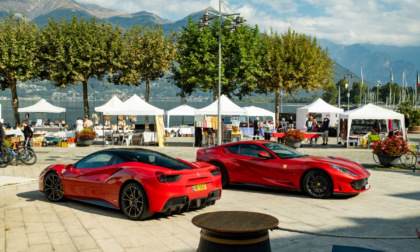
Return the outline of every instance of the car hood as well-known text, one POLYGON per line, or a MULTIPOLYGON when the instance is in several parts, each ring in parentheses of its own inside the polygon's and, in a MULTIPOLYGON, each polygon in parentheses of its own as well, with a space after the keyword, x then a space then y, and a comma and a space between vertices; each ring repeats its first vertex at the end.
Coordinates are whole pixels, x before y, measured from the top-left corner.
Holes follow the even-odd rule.
POLYGON ((303 162, 308 163, 312 163, 313 166, 319 166, 321 162, 324 166, 336 165, 345 168, 351 172, 359 176, 360 177, 366 177, 370 176, 370 173, 363 167, 357 163, 351 160, 346 158, 336 157, 325 157, 314 156, 310 156, 306 157, 298 158, 303 162))

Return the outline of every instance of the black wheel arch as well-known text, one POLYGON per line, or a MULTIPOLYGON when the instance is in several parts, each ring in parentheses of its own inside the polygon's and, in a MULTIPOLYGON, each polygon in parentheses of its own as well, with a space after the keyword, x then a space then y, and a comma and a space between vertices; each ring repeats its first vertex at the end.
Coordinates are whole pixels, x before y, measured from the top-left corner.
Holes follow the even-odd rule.
POLYGON ((121 210, 121 197, 122 191, 126 185, 131 184, 129 183, 134 183, 138 185, 145 193, 146 199, 149 206, 149 201, 146 189, 145 188, 140 182, 132 178, 127 180, 121 185, 119 192, 119 207, 121 210))

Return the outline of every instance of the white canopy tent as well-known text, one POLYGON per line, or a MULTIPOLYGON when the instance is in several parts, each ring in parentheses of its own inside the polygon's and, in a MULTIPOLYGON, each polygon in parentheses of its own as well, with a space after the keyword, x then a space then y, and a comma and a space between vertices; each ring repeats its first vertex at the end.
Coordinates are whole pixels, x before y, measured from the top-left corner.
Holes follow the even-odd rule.
POLYGON ((296 116, 296 129, 303 130, 307 130, 305 123, 307 119, 307 115, 310 113, 315 113, 322 114, 322 118, 327 117, 328 117, 330 121, 330 125, 335 125, 338 123, 339 113, 343 113, 345 111, 344 110, 331 105, 327 103, 323 100, 320 97, 319 99, 312 103, 306 106, 297 109, 296 116))
POLYGON ((18 112, 35 112, 54 113, 59 113, 66 112, 66 109, 64 108, 53 105, 45 100, 46 99, 41 99, 40 101, 33 105, 27 107, 19 108, 18 107, 18 112))
MULTIPOLYGON (((221 115, 246 115, 246 111, 245 110, 234 103, 227 97, 224 95, 220 96, 221 102, 221 115)), ((218 115, 218 99, 211 104, 201 109, 197 109, 195 114, 198 115, 218 115)))
MULTIPOLYGON (((142 115, 163 115, 164 113, 163 109, 158 108, 148 103, 135 94, 127 100, 121 104, 113 104, 114 107, 110 106, 104 107, 108 109, 107 110, 106 114, 109 115, 131 115, 135 116, 142 115)), ((101 112, 101 111, 96 110, 101 107, 97 107, 94 111, 101 112)), ((104 106, 108 104, 112 99, 106 104, 102 106, 104 106)), ((117 103, 119 102, 117 101, 113 101, 117 103)))
POLYGON ((195 116, 196 112, 196 109, 186 104, 183 104, 179 106, 170 110, 164 112, 164 113, 167 117, 167 127, 169 127, 170 116, 195 116))
POLYGON ((109 115, 110 112, 120 108, 123 104, 123 103, 115 94, 110 100, 101 106, 97 107, 94 108, 95 112, 101 112, 105 115, 109 115))
POLYGON ((272 112, 268 110, 258 107, 253 106, 249 106, 247 107, 243 107, 243 110, 244 108, 248 117, 251 116, 267 116, 272 117, 273 121, 275 118, 275 113, 272 112))
MULTIPOLYGON (((352 120, 358 119, 373 120, 386 120, 386 125, 387 133, 389 128, 388 125, 388 120, 399 120, 404 139, 405 139, 405 124, 404 115, 385 108, 380 107, 373 104, 367 104, 356 109, 345 112, 339 115, 339 119, 348 119, 347 126, 347 136, 350 136, 350 131, 352 120)), ((349 146, 349 137, 347 137, 347 146, 349 146)), ((339 128, 336 135, 339 136, 339 128)))
MULTIPOLYGON (((19 108, 18 107, 18 112, 27 113, 35 113, 33 112, 40 113, 61 113, 66 112, 66 109, 62 107, 60 107, 53 105, 45 100, 46 99, 42 99, 35 104, 27 107, 19 108)), ((37 120, 41 122, 43 121, 40 119, 37 120)), ((66 113, 64 117, 66 118, 66 113)), ((37 122, 37 123, 38 124, 40 122, 37 122)))

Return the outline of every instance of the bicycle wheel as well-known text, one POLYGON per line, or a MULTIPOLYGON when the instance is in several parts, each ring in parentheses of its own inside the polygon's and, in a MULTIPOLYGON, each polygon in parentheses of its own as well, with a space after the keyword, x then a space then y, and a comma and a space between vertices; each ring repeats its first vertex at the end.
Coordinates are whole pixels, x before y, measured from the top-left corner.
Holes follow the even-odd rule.
POLYGON ((2 150, 0 153, 0 168, 3 168, 7 166, 13 161, 14 157, 8 150, 2 150))
POLYGON ((18 153, 18 157, 23 163, 27 165, 31 165, 36 163, 37 159, 35 152, 32 149, 28 148, 22 148, 18 153))
POLYGON ((400 161, 403 165, 404 166, 408 168, 413 168, 415 166, 417 157, 416 153, 412 151, 411 151, 406 154, 401 156, 400 159, 400 161))

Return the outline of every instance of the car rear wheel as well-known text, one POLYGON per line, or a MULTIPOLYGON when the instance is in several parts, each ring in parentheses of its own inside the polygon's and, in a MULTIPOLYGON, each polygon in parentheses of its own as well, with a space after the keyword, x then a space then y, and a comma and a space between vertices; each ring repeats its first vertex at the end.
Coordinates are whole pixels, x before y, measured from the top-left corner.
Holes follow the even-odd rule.
POLYGON ((218 162, 209 162, 213 165, 217 166, 220 170, 222 178, 222 187, 225 188, 229 186, 229 176, 227 171, 224 165, 218 162))
POLYGON ((120 201, 120 205, 123 212, 129 219, 136 220, 142 220, 150 217, 154 214, 149 212, 149 208, 148 203, 147 196, 143 188, 136 183, 130 183, 125 186, 121 192, 120 201))
POLYGON ((307 194, 312 197, 317 198, 327 198, 331 196, 332 194, 332 183, 331 179, 328 174, 323 171, 319 170, 313 170, 308 172, 305 176, 303 180, 303 188, 306 194, 307 194))
POLYGON ((44 193, 48 200, 55 202, 60 201, 64 199, 64 194, 63 185, 61 180, 58 174, 54 172, 51 172, 46 175, 44 179, 44 193))

